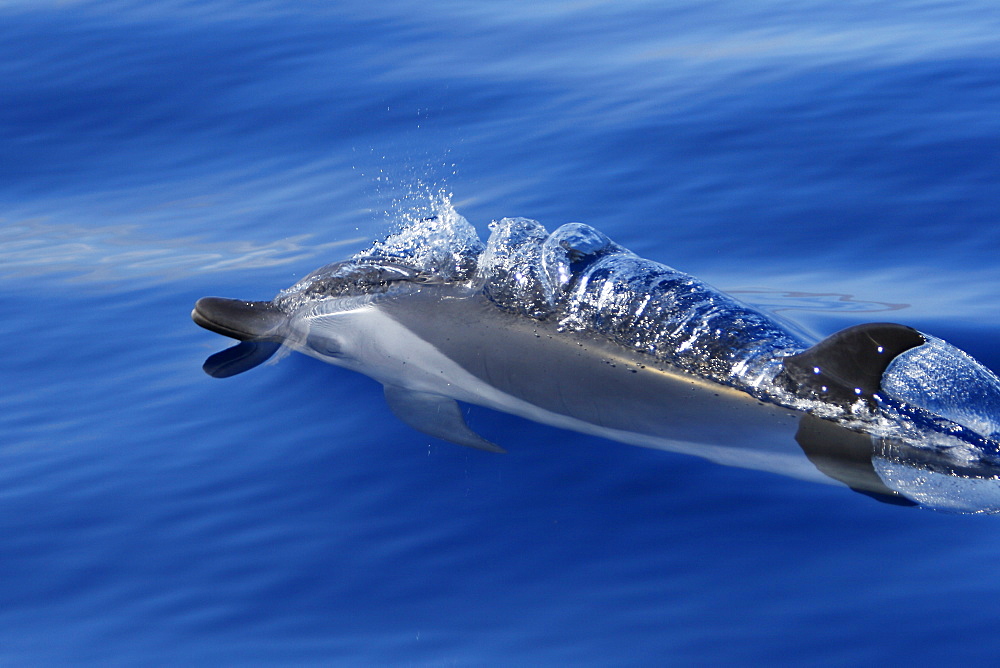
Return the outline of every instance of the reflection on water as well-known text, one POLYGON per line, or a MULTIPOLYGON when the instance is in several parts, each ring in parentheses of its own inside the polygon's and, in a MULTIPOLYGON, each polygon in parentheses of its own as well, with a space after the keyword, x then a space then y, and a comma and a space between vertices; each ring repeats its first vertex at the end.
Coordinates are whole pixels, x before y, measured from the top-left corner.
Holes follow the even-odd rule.
POLYGON ((918 506, 945 512, 968 514, 991 514, 1000 512, 1000 466, 980 458, 963 461, 947 448, 928 448, 926 443, 913 444, 900 439, 880 438, 848 430, 834 423, 806 415, 801 419, 795 439, 808 459, 820 472, 860 493, 886 503, 907 506, 918 506))
POLYGON ((965 514, 995 514, 1000 512, 1000 468, 980 462, 973 466, 963 466, 931 452, 896 442, 887 441, 876 444, 871 462, 880 479, 895 492, 917 505, 945 512, 965 514))
POLYGON ((729 290, 729 293, 758 308, 774 313, 785 311, 811 311, 849 313, 873 313, 887 311, 896 311, 909 308, 910 304, 873 301, 860 299, 853 295, 830 292, 824 293, 776 290, 761 288, 755 289, 729 290))
POLYGON ((195 273, 210 273, 287 265, 309 260, 336 247, 359 243, 359 238, 319 244, 309 243, 313 235, 297 235, 267 244, 251 242, 210 242, 194 237, 159 239, 144 235, 136 225, 98 227, 69 224, 53 224, 33 219, 0 225, 0 277, 26 277, 60 275, 76 281, 110 282, 140 277, 161 280, 177 279, 195 273))

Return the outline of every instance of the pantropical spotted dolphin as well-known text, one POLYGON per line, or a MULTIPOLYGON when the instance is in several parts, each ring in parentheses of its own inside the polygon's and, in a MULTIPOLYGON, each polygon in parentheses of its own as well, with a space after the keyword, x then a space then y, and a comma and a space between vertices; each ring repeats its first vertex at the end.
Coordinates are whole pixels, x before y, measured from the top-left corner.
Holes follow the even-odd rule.
POLYGON ((495 224, 487 245, 482 245, 471 226, 453 211, 412 225, 350 259, 321 268, 270 301, 242 301, 209 297, 198 301, 191 316, 198 325, 242 342, 206 360, 205 371, 215 377, 229 377, 262 363, 282 346, 370 376, 382 384, 388 405, 401 420, 427 435, 482 450, 503 450, 468 427, 458 401, 479 405, 550 425, 632 444, 694 454, 725 464, 762 469, 810 479, 834 479, 880 499, 909 504, 911 498, 888 486, 876 464, 880 453, 908 448, 949 471, 996 463, 1000 382, 989 370, 942 341, 901 324, 877 323, 854 326, 817 342, 776 317, 758 311, 688 275, 634 255, 588 225, 567 224, 550 234, 534 220, 505 219, 495 224), (976 406, 954 405, 936 389, 949 383, 975 383, 976 406))

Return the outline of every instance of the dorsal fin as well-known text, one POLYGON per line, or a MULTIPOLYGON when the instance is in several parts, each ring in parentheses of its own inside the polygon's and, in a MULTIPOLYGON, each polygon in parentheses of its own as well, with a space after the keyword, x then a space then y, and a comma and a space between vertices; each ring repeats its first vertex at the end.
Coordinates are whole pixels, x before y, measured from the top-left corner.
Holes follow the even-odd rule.
POLYGON ((882 375, 893 359, 901 353, 924 343, 925 339, 917 330, 903 325, 888 323, 870 323, 850 327, 828 337, 806 350, 783 360, 783 374, 790 389, 800 395, 847 406, 862 398, 871 404, 874 395, 880 391, 882 375))

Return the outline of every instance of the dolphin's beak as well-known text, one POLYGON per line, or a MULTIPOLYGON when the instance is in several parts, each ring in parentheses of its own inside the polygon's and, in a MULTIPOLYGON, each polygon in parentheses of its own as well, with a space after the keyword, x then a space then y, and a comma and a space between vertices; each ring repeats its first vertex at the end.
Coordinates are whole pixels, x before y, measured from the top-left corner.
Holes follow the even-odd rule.
POLYGON ((286 314, 271 302, 260 301, 252 302, 212 297, 198 299, 191 314, 192 320, 201 327, 240 341, 261 340, 269 340, 276 341, 281 339, 281 330, 286 320, 286 314))

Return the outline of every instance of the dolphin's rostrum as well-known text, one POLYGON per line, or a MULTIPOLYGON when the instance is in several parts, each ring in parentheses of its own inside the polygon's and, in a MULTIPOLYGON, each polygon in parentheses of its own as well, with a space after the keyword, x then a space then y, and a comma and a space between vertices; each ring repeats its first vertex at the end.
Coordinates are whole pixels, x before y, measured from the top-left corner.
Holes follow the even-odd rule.
MULTIPOLYGON (((466 221, 449 209, 438 216, 413 223, 350 259, 321 268, 268 302, 205 298, 198 301, 191 316, 198 325, 241 342, 207 359, 204 369, 214 377, 229 377, 262 363, 283 346, 365 374, 384 384, 387 404, 407 425, 432 436, 482 450, 503 451, 468 427, 457 402, 473 403, 548 424, 633 444, 695 454, 719 462, 817 479, 829 476, 871 496, 899 503, 913 503, 886 480, 884 470, 899 470, 900 452, 920 451, 920 466, 957 478, 983 480, 1000 473, 997 441, 1000 382, 992 372, 945 342, 900 324, 876 323, 853 326, 817 342, 775 316, 763 313, 684 273, 633 254, 589 226, 571 222, 549 234, 539 223, 517 217, 496 222, 485 245, 466 221), (977 386, 962 406, 918 386, 956 375, 977 386), (977 392, 990 399, 989 406, 975 406, 977 392), (894 465, 878 467, 879 457, 894 465)), ((1000 510, 1000 499, 984 500, 980 484, 973 502, 937 503, 925 489, 920 504, 969 511, 1000 510)))

